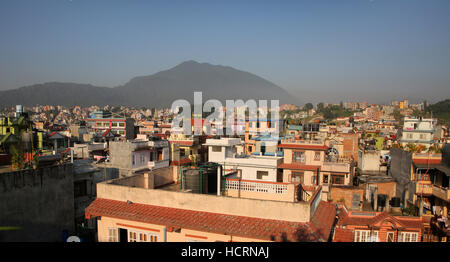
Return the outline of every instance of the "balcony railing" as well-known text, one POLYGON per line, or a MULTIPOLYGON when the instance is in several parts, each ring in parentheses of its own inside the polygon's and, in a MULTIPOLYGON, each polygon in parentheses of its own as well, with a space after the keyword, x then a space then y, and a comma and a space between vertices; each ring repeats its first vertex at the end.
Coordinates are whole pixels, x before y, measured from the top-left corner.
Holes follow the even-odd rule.
POLYGON ((148 163, 148 167, 152 169, 156 169, 165 167, 169 166, 169 160, 161 160, 159 161, 152 161, 148 163))
POLYGON ((282 142, 280 143, 293 144, 310 145, 325 145, 323 140, 307 140, 289 139, 284 139, 280 141, 282 142))
POLYGON ((246 180, 232 179, 226 179, 225 188, 228 190, 238 190, 242 191, 262 193, 277 194, 286 194, 288 191, 288 183, 277 183, 273 182, 255 181, 246 180))
POLYGON ((418 183, 416 185, 416 195, 430 195, 433 193, 432 186, 431 182, 429 181, 418 181, 418 183))
POLYGON ((437 197, 444 200, 450 200, 450 193, 448 189, 437 185, 433 185, 432 188, 432 194, 437 197))

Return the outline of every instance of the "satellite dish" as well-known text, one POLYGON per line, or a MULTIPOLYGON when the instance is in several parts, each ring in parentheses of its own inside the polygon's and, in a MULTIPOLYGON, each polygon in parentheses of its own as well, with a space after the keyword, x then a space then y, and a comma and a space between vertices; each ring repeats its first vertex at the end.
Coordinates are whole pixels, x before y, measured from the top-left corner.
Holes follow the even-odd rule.
POLYGON ((67 238, 66 242, 81 242, 81 239, 77 236, 71 236, 67 238))
POLYGON ((337 149, 333 147, 332 147, 328 149, 326 153, 328 160, 333 161, 338 159, 339 155, 339 153, 337 149))

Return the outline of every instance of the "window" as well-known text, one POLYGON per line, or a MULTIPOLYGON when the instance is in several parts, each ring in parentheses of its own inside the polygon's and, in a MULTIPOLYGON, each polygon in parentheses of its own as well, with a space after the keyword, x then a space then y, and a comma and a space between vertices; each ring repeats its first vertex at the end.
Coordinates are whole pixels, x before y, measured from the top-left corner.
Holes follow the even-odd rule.
POLYGON ((135 155, 132 155, 132 165, 135 165, 135 155))
POLYGON ((158 242, 158 239, 159 235, 154 233, 141 232, 137 231, 129 231, 129 242, 158 242))
POLYGON ((257 171, 257 179, 263 179, 267 177, 268 177, 268 171, 257 171))
POLYGON ((401 234, 398 240, 398 242, 417 242, 418 240, 418 233, 412 232, 401 232, 401 234))
POLYGON ((119 126, 122 127, 126 126, 125 125, 125 123, 123 122, 119 122, 119 126))
POLYGON ((315 174, 316 175, 312 175, 311 178, 311 183, 312 185, 316 185, 317 183, 317 177, 319 177, 315 174))
POLYGON ((395 232, 387 232, 387 237, 386 241, 389 242, 395 242, 394 233, 395 232))
POLYGON ((203 241, 199 239, 187 238, 186 237, 186 242, 203 242, 203 241))
POLYGON ((293 153, 293 157, 292 161, 294 162, 301 163, 305 163, 306 160, 305 153, 304 151, 294 151, 293 153))
POLYGON ((162 151, 158 151, 157 153, 158 159, 158 161, 162 161, 163 159, 163 152, 162 151))
POLYGON ((185 149, 180 149, 180 158, 185 156, 186 154, 185 149))
POLYGON ((218 146, 212 146, 212 151, 215 152, 222 152, 222 147, 218 146))
POLYGON ((320 161, 320 151, 315 151, 314 160, 315 161, 320 161))
POLYGON ((328 175, 324 175, 323 178, 323 183, 328 184, 328 175))
POLYGON ((304 180, 304 172, 292 172, 291 177, 291 182, 294 183, 298 183, 303 184, 304 180))
POLYGON ((129 231, 129 242, 137 242, 136 232, 129 231))
POLYGON ((118 242, 118 232, 117 228, 108 228, 108 242, 118 242))
POLYGON ((355 237, 354 242, 378 242, 378 231, 373 231, 372 234, 371 234, 370 230, 355 230, 355 237))
POLYGON ((333 174, 335 175, 331 175, 331 184, 344 184, 345 181, 344 176, 345 175, 337 175, 333 174))

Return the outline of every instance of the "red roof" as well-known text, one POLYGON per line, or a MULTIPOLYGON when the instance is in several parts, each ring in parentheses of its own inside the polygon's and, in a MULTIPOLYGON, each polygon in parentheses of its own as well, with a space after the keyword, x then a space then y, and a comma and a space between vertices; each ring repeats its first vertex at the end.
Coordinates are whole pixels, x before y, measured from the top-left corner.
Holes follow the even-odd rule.
POLYGON ((281 144, 277 147, 284 148, 298 149, 311 150, 328 150, 328 147, 323 145, 310 145, 292 144, 281 144))
POLYGON ((171 161, 170 165, 173 166, 175 166, 187 164, 191 163, 191 160, 188 158, 184 159, 183 159, 179 161, 171 161))
POLYGON ((428 164, 433 165, 437 165, 441 164, 441 159, 413 159, 413 163, 415 164, 419 164, 428 165, 428 164))
POLYGON ((321 235, 321 236, 325 241, 328 240, 332 228, 335 220, 336 212, 336 207, 332 204, 325 201, 322 201, 319 206, 316 210, 310 222, 317 233, 321 235))
POLYGON ((411 229, 423 229, 423 222, 421 218, 415 217, 408 217, 394 216, 386 212, 377 213, 373 212, 360 212, 363 213, 375 213, 375 216, 365 216, 349 215, 345 212, 342 212, 339 219, 338 224, 340 226, 352 225, 359 226, 364 226, 371 227, 383 221, 388 220, 395 224, 399 227, 411 229))
POLYGON ((353 242, 354 237, 353 234, 353 230, 349 229, 339 228, 335 228, 333 240, 333 242, 353 242))
POLYGON ((283 163, 278 166, 278 168, 283 169, 291 169, 302 170, 317 171, 318 168, 320 170, 321 167, 320 166, 312 165, 306 165, 295 163, 283 163))
POLYGON ((193 141, 189 141, 173 140, 169 140, 170 143, 173 143, 186 146, 192 146, 194 144, 193 141))
POLYGON ((156 137, 160 137, 166 139, 167 139, 167 135, 166 134, 154 133, 156 134, 151 134, 156 137))
MULTIPOLYGON (((129 204, 127 202, 97 198, 85 211, 85 217, 88 219, 98 216, 102 216, 146 223, 161 225, 169 227, 179 227, 186 229, 251 238, 263 240, 286 241, 327 241, 322 236, 322 232, 327 232, 327 229, 315 231, 316 226, 306 223, 284 221, 222 214, 181 209, 142 204, 135 203, 129 204)), ((322 219, 318 217, 315 219, 321 219, 318 224, 320 227, 322 219)), ((321 211, 322 202, 317 211, 321 211)))

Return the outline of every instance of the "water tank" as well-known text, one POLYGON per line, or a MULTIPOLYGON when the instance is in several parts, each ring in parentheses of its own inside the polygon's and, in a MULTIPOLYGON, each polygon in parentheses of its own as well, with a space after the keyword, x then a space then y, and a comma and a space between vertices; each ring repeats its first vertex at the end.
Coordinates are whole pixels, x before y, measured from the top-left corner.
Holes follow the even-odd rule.
POLYGON ((18 117, 22 115, 23 111, 23 106, 21 105, 16 105, 16 117, 18 117))
POLYGON ((195 169, 188 169, 183 172, 183 181, 185 190, 189 190, 194 193, 211 194, 217 194, 217 167, 212 167, 206 166, 201 168, 195 169))
POLYGON ((188 169, 190 170, 185 170, 183 173, 183 177, 184 189, 189 190, 194 193, 200 193, 200 174, 199 170, 193 169, 188 169))

